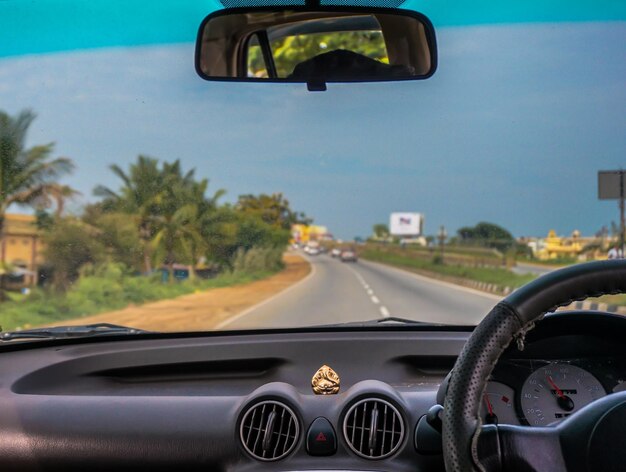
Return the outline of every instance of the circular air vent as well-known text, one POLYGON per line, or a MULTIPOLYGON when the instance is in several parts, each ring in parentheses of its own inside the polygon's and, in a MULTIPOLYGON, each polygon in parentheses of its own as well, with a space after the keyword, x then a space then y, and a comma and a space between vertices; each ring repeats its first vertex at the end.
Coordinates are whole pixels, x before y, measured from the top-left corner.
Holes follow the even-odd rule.
POLYGON ((275 401, 265 401, 256 404, 247 410, 241 421, 240 432, 240 438, 244 447, 254 458, 264 461, 271 461, 283 458, 293 450, 299 438, 299 426, 297 418, 292 410, 282 403, 275 401))
POLYGON ((360 456, 369 459, 380 459, 390 456, 400 447, 404 437, 404 422, 398 410, 386 400, 370 398, 359 401, 350 408, 344 418, 343 431, 345 439, 351 450, 360 456))

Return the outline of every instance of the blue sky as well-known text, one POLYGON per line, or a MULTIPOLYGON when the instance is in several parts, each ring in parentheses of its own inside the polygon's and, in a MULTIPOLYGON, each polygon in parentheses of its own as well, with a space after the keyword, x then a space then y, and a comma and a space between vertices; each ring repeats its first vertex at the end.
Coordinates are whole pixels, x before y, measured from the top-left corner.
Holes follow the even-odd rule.
POLYGON ((80 190, 88 200, 95 184, 117 185, 106 166, 129 163, 139 153, 170 160, 178 158, 211 180, 212 189, 226 188, 231 202, 238 194, 282 191, 299 208, 343 238, 369 234, 373 223, 386 222, 391 211, 420 211, 426 214, 426 231, 433 234, 442 223, 451 229, 485 220, 502 224, 517 235, 544 235, 551 227, 563 234, 578 228, 588 235, 618 217, 616 203, 597 201, 596 171, 626 166, 626 21, 460 26, 439 27, 440 67, 434 78, 426 81, 391 84, 331 85, 326 93, 308 93, 303 85, 209 83, 197 78, 193 69, 193 44, 150 45, 8 57, 0 60, 0 108, 12 113, 28 107, 39 113, 29 138, 30 144, 55 141, 57 154, 73 157, 79 169, 66 181, 80 190))

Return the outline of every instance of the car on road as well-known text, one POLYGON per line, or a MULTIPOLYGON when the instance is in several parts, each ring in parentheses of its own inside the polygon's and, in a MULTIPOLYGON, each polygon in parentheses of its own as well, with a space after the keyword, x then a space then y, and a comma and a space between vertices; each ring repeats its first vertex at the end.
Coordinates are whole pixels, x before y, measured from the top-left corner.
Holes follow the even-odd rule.
POLYGON ((340 255, 340 260, 343 262, 357 262, 357 255, 355 251, 353 250, 343 250, 340 255))
POLYGON ((331 257, 336 258, 340 257, 342 250, 338 248, 333 248, 330 253, 331 257))
POLYGON ((308 249, 307 253, 311 256, 316 256, 321 254, 321 252, 320 248, 314 247, 312 247, 308 249))

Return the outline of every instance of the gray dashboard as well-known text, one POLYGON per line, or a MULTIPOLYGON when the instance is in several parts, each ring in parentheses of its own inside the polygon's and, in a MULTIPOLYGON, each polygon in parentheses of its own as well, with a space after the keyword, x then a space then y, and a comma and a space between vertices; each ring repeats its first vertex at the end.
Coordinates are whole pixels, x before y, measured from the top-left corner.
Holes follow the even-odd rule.
MULTIPOLYGON (((169 470, 178 467, 188 470, 260 471, 349 470, 375 471, 444 470, 441 455, 418 453, 415 447, 415 427, 441 394, 440 387, 469 335, 468 329, 400 327, 374 330, 350 329, 180 335, 64 342, 0 345, 0 469, 5 470, 118 470, 134 469, 169 470), (398 449, 388 457, 377 461, 360 457, 347 445, 343 424, 350 407, 361 400, 373 398, 386 401, 400 413, 404 433, 398 449), (263 401, 278 401, 294 412, 301 432, 291 453, 276 462, 255 460, 241 445, 240 422, 247 409, 263 401), (336 449, 331 455, 311 456, 306 437, 309 426, 319 417, 327 419, 336 437, 336 449), (341 378, 341 389, 337 395, 314 395, 310 378, 324 364, 331 366, 341 378)), ((529 335, 526 351, 509 350, 502 362, 575 355, 597 361, 603 357, 624 358, 623 342, 626 324, 622 318, 588 313, 553 317, 529 335), (545 342, 558 337, 562 342, 545 342)))
POLYGON ((145 468, 160 470, 175 468, 213 470, 308 470, 315 469, 414 470, 417 463, 427 470, 440 469, 441 457, 418 457, 412 445, 412 429, 421 415, 434 403, 437 390, 470 333, 400 330, 362 331, 346 331, 225 335, 189 338, 154 339, 58 345, 0 353, 0 467, 4 470, 61 470, 89 468, 99 470, 145 468), (293 454, 277 462, 263 463, 248 456, 239 443, 237 424, 244 407, 269 397, 288 404, 296 414, 304 432, 315 417, 327 417, 337 433, 337 451, 333 456, 315 457, 307 453, 302 436, 293 454), (387 460, 367 461, 348 451, 341 437, 339 421, 347 406, 359 398, 375 396, 392 401, 404 418, 407 434, 399 452, 387 460), (338 395, 315 395, 311 388, 311 377, 323 363, 332 367, 341 378, 341 389, 338 395))

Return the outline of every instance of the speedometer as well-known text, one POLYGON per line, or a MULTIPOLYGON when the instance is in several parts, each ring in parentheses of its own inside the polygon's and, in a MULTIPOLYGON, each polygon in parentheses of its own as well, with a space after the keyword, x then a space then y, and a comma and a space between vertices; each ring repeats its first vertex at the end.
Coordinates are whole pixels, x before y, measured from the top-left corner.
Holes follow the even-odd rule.
POLYGON ((481 416, 484 424, 503 424, 520 425, 514 406, 514 390, 510 387, 499 382, 489 381, 487 385, 480 411, 481 416))
POLYGON ((607 394, 600 383, 592 374, 581 368, 573 365, 562 363, 551 363, 534 371, 526 380, 521 391, 521 404, 522 410, 530 426, 545 426, 562 420, 595 400, 607 394))

